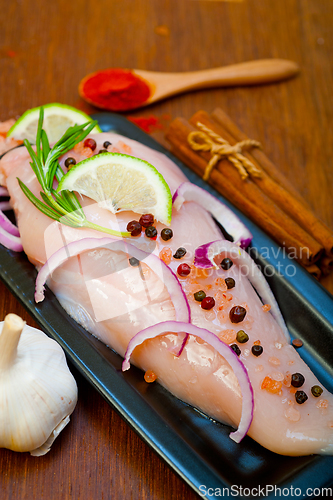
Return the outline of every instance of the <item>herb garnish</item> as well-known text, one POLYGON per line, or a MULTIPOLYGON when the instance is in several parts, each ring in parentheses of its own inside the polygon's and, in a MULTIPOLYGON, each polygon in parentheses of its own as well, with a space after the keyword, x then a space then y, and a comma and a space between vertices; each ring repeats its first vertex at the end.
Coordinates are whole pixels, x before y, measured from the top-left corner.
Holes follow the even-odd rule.
POLYGON ((40 193, 43 202, 37 198, 23 182, 19 178, 18 180, 20 187, 29 200, 33 203, 35 207, 47 216, 63 224, 77 228, 83 227, 93 229, 120 237, 128 237, 131 233, 117 231, 97 225, 87 220, 77 196, 72 192, 68 190, 64 190, 58 193, 53 189, 54 177, 59 182, 65 174, 60 166, 58 159, 86 137, 96 125, 97 121, 88 122, 84 124, 70 127, 53 147, 51 150, 47 135, 43 128, 44 112, 43 107, 41 107, 39 117, 36 139, 36 153, 27 139, 23 140, 32 160, 30 164, 42 189, 40 193))

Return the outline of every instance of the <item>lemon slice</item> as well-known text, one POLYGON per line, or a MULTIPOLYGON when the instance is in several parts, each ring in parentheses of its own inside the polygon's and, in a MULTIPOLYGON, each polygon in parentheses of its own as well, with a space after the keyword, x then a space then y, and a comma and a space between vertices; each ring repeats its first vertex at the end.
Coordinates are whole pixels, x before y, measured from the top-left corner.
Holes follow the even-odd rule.
MULTIPOLYGON (((43 106, 44 110, 44 118, 43 127, 51 144, 57 142, 70 126, 79 125, 92 121, 91 117, 85 113, 70 106, 56 103, 52 103, 43 106)), ((16 122, 11 128, 6 136, 21 140, 28 139, 31 144, 35 143, 36 139, 38 120, 39 118, 40 106, 26 111, 16 122)), ((101 132, 100 127, 96 126, 92 131, 92 133, 97 133, 101 132)))
POLYGON ((145 161, 128 155, 117 153, 101 153, 77 164, 61 179, 57 191, 67 190, 75 191, 92 199, 99 203, 101 207, 108 209, 113 213, 129 210, 139 214, 153 214, 155 219, 166 225, 171 224, 172 198, 169 187, 161 174, 152 165, 145 161))

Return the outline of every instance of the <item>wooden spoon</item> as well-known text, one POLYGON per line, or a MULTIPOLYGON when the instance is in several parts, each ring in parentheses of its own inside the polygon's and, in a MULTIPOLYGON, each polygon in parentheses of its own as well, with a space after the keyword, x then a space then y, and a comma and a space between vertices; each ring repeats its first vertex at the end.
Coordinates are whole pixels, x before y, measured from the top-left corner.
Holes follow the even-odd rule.
MULTIPOLYGON (((167 97, 193 90, 214 87, 241 86, 262 84, 280 81, 295 76, 300 70, 298 65, 294 62, 282 59, 263 59, 230 65, 222 67, 198 71, 174 73, 158 72, 148 71, 135 69, 131 70, 132 74, 137 76, 144 80, 150 89, 150 96, 142 103, 130 106, 121 110, 134 109, 154 103, 167 97)), ((82 98, 94 105, 105 109, 114 110, 111 106, 105 107, 98 104, 83 93, 83 84, 96 73, 86 76, 80 83, 79 92, 82 98)))

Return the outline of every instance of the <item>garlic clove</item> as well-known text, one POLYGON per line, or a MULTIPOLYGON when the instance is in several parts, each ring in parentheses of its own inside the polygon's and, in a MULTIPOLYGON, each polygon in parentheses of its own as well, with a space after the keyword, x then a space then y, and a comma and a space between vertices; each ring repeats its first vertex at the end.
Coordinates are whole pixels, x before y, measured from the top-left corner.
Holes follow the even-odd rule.
POLYGON ((57 425, 57 426, 53 431, 49 437, 42 446, 39 447, 34 450, 30 451, 31 456, 41 456, 45 455, 48 451, 50 451, 51 446, 56 438, 68 423, 69 423, 70 419, 68 415, 57 425))
POLYGON ((48 337, 42 332, 25 324, 18 316, 10 314, 6 316, 5 321, 0 324, 0 447, 7 448, 16 451, 35 451, 44 446, 44 454, 48 451, 53 441, 68 422, 69 416, 74 410, 77 400, 77 386, 74 378, 68 368, 64 352, 58 343, 48 337))

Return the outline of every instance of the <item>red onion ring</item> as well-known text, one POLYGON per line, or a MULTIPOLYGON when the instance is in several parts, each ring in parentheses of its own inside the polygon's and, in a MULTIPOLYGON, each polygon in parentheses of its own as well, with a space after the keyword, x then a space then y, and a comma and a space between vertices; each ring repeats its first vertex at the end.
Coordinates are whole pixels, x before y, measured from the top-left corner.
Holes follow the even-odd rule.
POLYGON ((178 212, 184 201, 194 201, 212 214, 212 215, 224 228, 233 238, 235 244, 245 248, 251 243, 252 235, 250 232, 240 219, 228 207, 202 188, 189 182, 184 182, 177 189, 173 196, 173 203, 174 207, 178 212))
POLYGON ((125 371, 130 368, 130 358, 135 348, 146 340, 154 338, 167 332, 179 333, 184 331, 200 338, 216 349, 225 359, 231 367, 239 383, 242 395, 242 414, 237 431, 231 433, 229 437, 238 443, 242 440, 247 433, 253 420, 254 402, 254 398, 253 391, 247 370, 236 354, 229 346, 225 344, 214 334, 206 329, 200 328, 192 324, 173 321, 166 321, 140 331, 130 341, 127 348, 121 370, 125 371))
POLYGON ((290 336, 283 318, 276 300, 264 276, 259 268, 245 250, 226 240, 218 240, 198 247, 195 251, 194 265, 199 268, 207 268, 218 267, 213 259, 222 253, 224 253, 237 265, 242 269, 252 285, 255 288, 264 304, 270 304, 271 308, 270 312, 282 330, 288 342, 290 342, 290 336))
POLYGON ((14 251, 19 252, 23 251, 23 248, 20 237, 12 234, 7 231, 2 227, 0 225, 0 244, 1 244, 7 248, 14 251))
POLYGON ((9 201, 1 201, 0 204, 0 210, 3 211, 11 210, 12 209, 11 205, 9 201))
POLYGON ((9 195, 7 188, 6 188, 2 186, 0 186, 0 197, 10 196, 9 195))
POLYGON ((20 236, 19 230, 18 230, 17 226, 12 223, 2 211, 1 209, 0 211, 0 226, 3 230, 12 235, 16 236, 20 236))
POLYGON ((39 271, 36 279, 35 302, 41 302, 44 298, 44 285, 48 278, 54 270, 71 257, 75 256, 87 250, 92 250, 98 248, 107 248, 112 250, 124 252, 134 257, 140 261, 144 261, 165 285, 169 293, 174 306, 177 320, 185 322, 190 322, 190 308, 186 296, 178 279, 171 269, 161 260, 156 255, 147 253, 124 240, 119 240, 107 237, 103 238, 87 238, 77 241, 72 242, 55 252, 47 261, 39 271))

